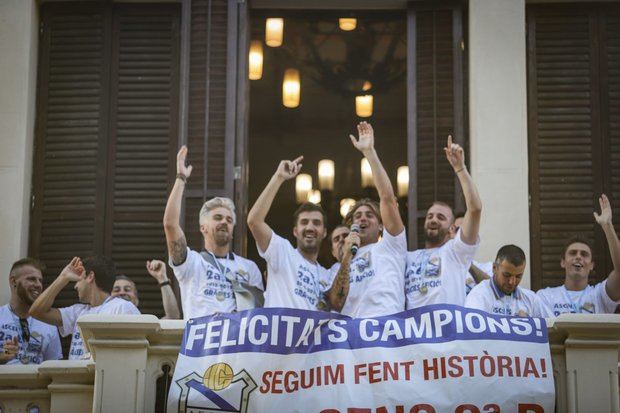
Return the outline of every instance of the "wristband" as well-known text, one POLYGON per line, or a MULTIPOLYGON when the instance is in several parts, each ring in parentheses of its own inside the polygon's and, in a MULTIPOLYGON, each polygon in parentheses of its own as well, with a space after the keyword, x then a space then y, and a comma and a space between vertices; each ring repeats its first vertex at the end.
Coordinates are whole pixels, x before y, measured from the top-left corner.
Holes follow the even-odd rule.
POLYGON ((467 168, 463 167, 462 168, 454 172, 458 174, 460 172, 466 169, 467 168))
POLYGON ((166 280, 160 283, 158 283, 158 285, 160 288, 165 286, 167 285, 171 285, 170 281, 168 280, 166 280))
POLYGON ((185 184, 187 181, 187 177, 184 175, 180 173, 179 172, 176 176, 176 179, 181 179, 185 184))

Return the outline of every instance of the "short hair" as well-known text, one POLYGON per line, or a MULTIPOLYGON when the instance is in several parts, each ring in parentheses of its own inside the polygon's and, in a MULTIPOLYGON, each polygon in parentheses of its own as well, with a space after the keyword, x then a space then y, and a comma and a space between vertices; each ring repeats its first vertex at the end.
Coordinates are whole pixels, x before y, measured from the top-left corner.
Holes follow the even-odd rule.
POLYGON ((12 264, 9 274, 11 276, 15 276, 15 273, 21 268, 29 266, 38 269, 42 274, 45 270, 45 266, 38 260, 34 258, 29 257, 25 257, 20 259, 12 264))
POLYGON ((442 206, 448 208, 450 211, 452 216, 452 220, 451 223, 455 223, 454 222, 456 219, 453 208, 447 203, 442 201, 436 200, 431 203, 431 205, 427 208, 427 212, 432 206, 437 205, 442 206))
POLYGON ((296 210, 293 215, 294 226, 298 224, 299 215, 304 212, 320 212, 322 216, 324 227, 327 227, 327 216, 325 211, 320 205, 309 202, 305 202, 299 206, 296 210))
POLYGON ((344 223, 348 226, 352 225, 353 220, 353 216, 358 209, 363 206, 367 206, 373 211, 377 218, 380 224, 382 224, 382 220, 380 212, 380 207, 379 203, 369 198, 362 198, 355 203, 351 208, 344 219, 344 223))
POLYGON ((136 297, 137 299, 138 297, 138 291, 137 287, 135 283, 132 279, 125 275, 124 275, 120 274, 122 275, 118 275, 115 277, 115 281, 118 280, 124 280, 130 282, 132 285, 133 286, 136 297))
POLYGON ((82 261, 87 276, 92 271, 94 274, 96 285, 102 290, 108 293, 112 291, 115 280, 116 267, 113 261, 101 255, 85 257, 82 261))
POLYGON ((526 261, 526 257, 524 251, 519 247, 515 245, 510 244, 502 246, 498 251, 495 260, 495 264, 499 265, 505 260, 512 264, 516 266, 522 265, 526 261))
POLYGON ((592 255, 594 250, 591 243, 585 236, 578 234, 572 236, 566 240, 565 241, 562 248, 562 252, 561 256, 562 260, 564 258, 567 251, 570 246, 571 245, 575 243, 581 243, 587 245, 590 250, 590 252, 592 255))
POLYGON ((222 197, 215 197, 205 202, 202 207, 199 214, 199 223, 202 224, 204 223, 209 212, 217 208, 223 207, 227 209, 231 212, 233 220, 233 225, 236 224, 236 219, 235 206, 233 202, 230 198, 222 197))
POLYGON ((347 225, 343 224, 339 224, 330 232, 329 237, 330 242, 332 239, 333 234, 337 229, 341 228, 345 228, 350 230, 350 227, 347 225))

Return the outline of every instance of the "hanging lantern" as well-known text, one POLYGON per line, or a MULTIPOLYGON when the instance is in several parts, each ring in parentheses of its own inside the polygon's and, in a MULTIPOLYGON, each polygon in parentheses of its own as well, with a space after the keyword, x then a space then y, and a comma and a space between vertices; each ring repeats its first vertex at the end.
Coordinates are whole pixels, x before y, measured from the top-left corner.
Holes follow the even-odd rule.
POLYGON ((300 204, 308 201, 310 191, 312 190, 312 177, 308 174, 299 174, 296 178, 295 188, 296 194, 296 201, 300 204))
POLYGON ((363 95, 361 96, 356 96, 355 100, 356 108, 356 112, 357 116, 362 117, 368 117, 372 116, 373 110, 373 95, 363 95))
POLYGON ((340 201, 340 209, 339 211, 342 218, 345 218, 348 213, 355 203, 356 202, 354 199, 350 198, 345 198, 340 201))
POLYGON ((290 108, 295 108, 299 106, 300 100, 300 75, 298 69, 287 69, 285 72, 283 81, 282 90, 283 95, 282 96, 284 106, 290 108))
POLYGON ((334 160, 325 159, 318 162, 319 190, 333 190, 334 188, 335 169, 334 160))
POLYGON ((321 194, 320 190, 314 189, 310 191, 308 197, 308 202, 310 202, 317 205, 321 203, 321 194))
POLYGON ((341 30, 346 31, 351 31, 355 29, 357 24, 357 20, 354 18, 339 18, 339 26, 341 30))
POLYGON ((284 20, 281 18, 266 18, 265 43, 271 47, 278 47, 282 45, 283 41, 283 34, 284 20))
POLYGON ((257 80, 261 79, 262 75, 263 67, 263 50, 261 41, 256 40, 251 42, 249 53, 249 80, 257 80))
POLYGON ((397 170, 397 189, 398 197, 408 197, 409 181, 409 170, 408 166, 400 166, 397 170))
POLYGON ((364 157, 361 161, 361 182, 362 188, 366 188, 373 187, 374 185, 372 174, 372 171, 369 163, 367 159, 364 157))

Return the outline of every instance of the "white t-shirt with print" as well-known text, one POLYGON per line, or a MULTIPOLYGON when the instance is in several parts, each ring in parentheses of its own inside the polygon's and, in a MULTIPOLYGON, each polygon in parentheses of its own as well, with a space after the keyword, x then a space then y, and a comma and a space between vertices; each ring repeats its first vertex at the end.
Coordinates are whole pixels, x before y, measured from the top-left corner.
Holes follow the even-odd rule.
POLYGON ((451 304, 463 306, 465 300, 465 280, 464 276, 467 272, 480 243, 479 236, 474 245, 466 244, 461 237, 460 229, 454 238, 437 248, 415 250, 407 253, 405 280, 406 308, 411 309, 433 304, 451 304))
POLYGON ((552 315, 539 297, 532 291, 528 289, 517 287, 513 293, 509 295, 505 294, 497 287, 492 279, 487 279, 475 286, 465 300, 465 307, 477 309, 493 314, 508 316, 531 317, 552 317, 552 315))
POLYGON ((242 281, 263 290, 263 283, 261 274, 256 264, 252 261, 232 253, 222 258, 214 256, 219 266, 215 267, 203 258, 201 254, 187 248, 187 258, 181 265, 175 265, 170 258, 169 263, 179 283, 184 320, 213 314, 217 312, 226 313, 236 311, 236 303, 232 283, 226 278, 225 273, 229 270, 237 280, 242 281))
POLYGON ((86 352, 85 346, 78 327, 77 322, 80 316, 88 314, 140 314, 140 312, 133 303, 118 297, 113 297, 109 296, 100 306, 92 307, 87 304, 77 304, 59 309, 62 319, 62 325, 58 329, 60 333, 63 337, 73 334, 68 360, 85 359, 90 358, 90 353, 86 352))
MULTIPOLYGON (((483 263, 473 260, 471 264, 476 266, 483 272, 490 277, 493 277, 493 261, 483 263)), ((465 274, 465 282, 466 294, 467 296, 470 292, 477 284, 474 278, 469 271, 469 267, 465 274)))
POLYGON ((356 318, 375 317, 389 315, 403 311, 405 302, 403 294, 406 247, 406 230, 393 237, 385 228, 382 237, 378 242, 360 247, 350 264, 349 281, 350 279, 349 292, 341 313, 356 318))
POLYGON ((604 313, 614 313, 617 306, 620 305, 620 301, 614 301, 607 295, 606 288, 607 279, 593 286, 589 285, 583 290, 579 291, 571 291, 566 289, 564 285, 557 287, 549 287, 537 291, 537 294, 555 316, 564 313, 583 313, 587 314, 604 313))
POLYGON ((266 260, 268 276, 264 307, 279 307, 312 310, 323 310, 327 308, 325 304, 325 292, 330 288, 330 272, 317 262, 313 263, 305 259, 297 249, 287 240, 272 232, 272 236, 267 249, 263 251, 257 246, 259 254, 266 260))
POLYGON ((19 349, 16 357, 5 364, 39 364, 46 360, 55 360, 62 359, 62 352, 60 340, 57 328, 54 326, 30 317, 27 318, 29 333, 29 340, 25 342, 22 329, 20 323, 19 317, 11 311, 9 304, 0 307, 0 345, 6 341, 18 337, 19 349))

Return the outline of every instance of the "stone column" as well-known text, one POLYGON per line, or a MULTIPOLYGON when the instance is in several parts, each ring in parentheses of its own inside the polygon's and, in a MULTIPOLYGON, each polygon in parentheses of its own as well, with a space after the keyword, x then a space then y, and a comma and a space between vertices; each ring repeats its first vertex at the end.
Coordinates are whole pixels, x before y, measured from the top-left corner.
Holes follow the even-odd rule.
MULTIPOLYGON (((27 254, 31 189, 36 89, 38 25, 38 8, 36 0, 1 0, 0 5, 0 100, 0 190, 2 197, 0 213, 0 254, 0 267, 4 274, 9 270, 11 263, 27 254)), ((1 282, 0 287, 0 302, 8 302, 10 294, 7 282, 1 282)))
POLYGON ((81 413, 88 413, 92 411, 93 405, 93 400, 95 364, 89 360, 80 361, 68 360, 45 361, 40 365, 39 370, 42 376, 50 378, 52 382, 47 386, 50 396, 50 413, 62 413, 66 412, 81 413))
MULTIPOLYGON (((470 161, 472 174, 483 202, 483 213, 480 233, 482 241, 477 257, 480 261, 489 261, 493 259, 499 247, 505 244, 515 244, 521 247, 529 258, 529 217, 527 120, 526 41, 525 0, 469 0, 469 73, 470 161)), ((522 284, 525 288, 530 286, 530 271, 526 271, 522 284)))
POLYGON ((147 355, 149 346, 148 335, 156 333, 159 329, 159 321, 154 315, 104 315, 92 314, 80 317, 78 324, 85 342, 96 364, 94 385, 95 389, 93 399, 93 412, 134 412, 139 413, 146 412, 144 396, 146 383, 147 355))
POLYGON ((620 320, 617 315, 607 314, 595 314, 591 315, 577 314, 562 314, 556 319, 554 327, 567 335, 564 345, 566 354, 567 411, 572 413, 581 412, 607 412, 620 413, 619 387, 618 376, 618 363, 620 347, 620 320))

